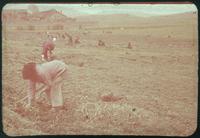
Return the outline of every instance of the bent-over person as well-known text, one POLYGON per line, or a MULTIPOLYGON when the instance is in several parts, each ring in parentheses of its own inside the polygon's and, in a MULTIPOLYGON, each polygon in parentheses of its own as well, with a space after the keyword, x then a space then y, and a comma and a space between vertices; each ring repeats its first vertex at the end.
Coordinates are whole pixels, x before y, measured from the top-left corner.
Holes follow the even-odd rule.
POLYGON ((67 70, 68 72, 67 66, 65 63, 59 60, 54 60, 52 61, 40 64, 35 64, 37 63, 32 62, 25 64, 22 71, 23 79, 25 80, 29 80, 29 85, 30 89, 28 92, 28 106, 31 106, 32 102, 35 100, 36 88, 36 84, 41 83, 43 83, 46 87, 45 94, 46 92, 47 97, 50 102, 52 107, 62 107, 63 105, 63 99, 61 87, 62 87, 63 83, 67 76, 67 70))

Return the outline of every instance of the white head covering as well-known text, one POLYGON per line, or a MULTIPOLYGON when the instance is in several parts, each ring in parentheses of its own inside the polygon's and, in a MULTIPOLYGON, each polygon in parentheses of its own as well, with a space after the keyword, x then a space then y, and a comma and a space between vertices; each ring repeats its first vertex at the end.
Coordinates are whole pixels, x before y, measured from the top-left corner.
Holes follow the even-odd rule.
POLYGON ((54 36, 53 41, 56 41, 56 38, 54 36))

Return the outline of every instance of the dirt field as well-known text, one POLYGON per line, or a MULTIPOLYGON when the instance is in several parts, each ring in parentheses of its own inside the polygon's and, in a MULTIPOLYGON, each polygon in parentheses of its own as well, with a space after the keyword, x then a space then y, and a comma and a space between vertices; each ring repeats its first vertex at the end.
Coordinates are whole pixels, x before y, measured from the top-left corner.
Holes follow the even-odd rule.
MULTIPOLYGON (((197 64, 198 60, 197 31, 196 15, 192 20, 187 20, 180 24, 175 21, 167 25, 159 22, 159 17, 147 25, 130 27, 118 28, 109 28, 93 27, 89 28, 87 34, 83 34, 76 28, 72 28, 72 34, 80 36, 81 43, 74 46, 66 45, 66 42, 58 39, 56 42, 56 48, 54 52, 57 59, 63 60, 69 67, 69 76, 63 87, 64 103, 64 109, 57 112, 52 111, 44 95, 38 98, 36 103, 31 109, 26 109, 22 104, 16 102, 26 96, 28 89, 28 83, 22 79, 21 70, 24 64, 28 62, 34 61, 38 63, 42 63, 40 56, 41 54, 41 37, 38 32, 48 31, 46 30, 6 30, 3 40, 3 128, 5 133, 12 136, 25 135, 69 135, 73 134, 110 135, 152 135, 185 136, 190 135, 196 130, 197 122, 197 64), (105 47, 97 47, 98 39, 105 41, 105 47), (127 48, 129 40, 132 44, 132 49, 127 48)), ((180 15, 177 21, 181 18, 186 19, 186 15, 180 15)), ((170 23, 170 17, 166 17, 170 23)))

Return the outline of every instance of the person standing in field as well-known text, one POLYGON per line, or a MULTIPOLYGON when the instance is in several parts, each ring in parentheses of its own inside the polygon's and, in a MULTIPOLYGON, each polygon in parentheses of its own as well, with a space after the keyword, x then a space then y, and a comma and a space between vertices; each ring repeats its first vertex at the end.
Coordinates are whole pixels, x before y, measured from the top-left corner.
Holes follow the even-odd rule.
POLYGON ((61 87, 62 87, 64 81, 67 77, 67 70, 68 72, 67 66, 65 63, 59 60, 52 60, 54 61, 46 62, 41 64, 37 64, 33 62, 32 62, 25 64, 22 70, 22 75, 24 80, 29 80, 29 86, 30 90, 29 90, 27 95, 28 99, 28 105, 26 106, 30 107, 34 101, 35 100, 36 88, 36 84, 42 83, 45 87, 46 86, 45 92, 49 101, 51 104, 52 108, 61 107, 63 107, 63 99, 61 87))
POLYGON ((48 37, 47 41, 44 42, 42 46, 42 61, 46 61, 44 60, 49 61, 53 60, 52 59, 52 51, 54 50, 55 46, 54 41, 56 41, 56 38, 52 38, 49 34, 48 37))

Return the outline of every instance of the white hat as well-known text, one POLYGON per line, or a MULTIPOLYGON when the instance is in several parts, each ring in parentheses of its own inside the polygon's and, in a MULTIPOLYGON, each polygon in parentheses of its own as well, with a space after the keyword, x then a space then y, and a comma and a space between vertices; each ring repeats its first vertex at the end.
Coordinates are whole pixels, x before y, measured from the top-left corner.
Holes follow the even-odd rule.
POLYGON ((56 38, 54 36, 53 41, 56 41, 56 38))

